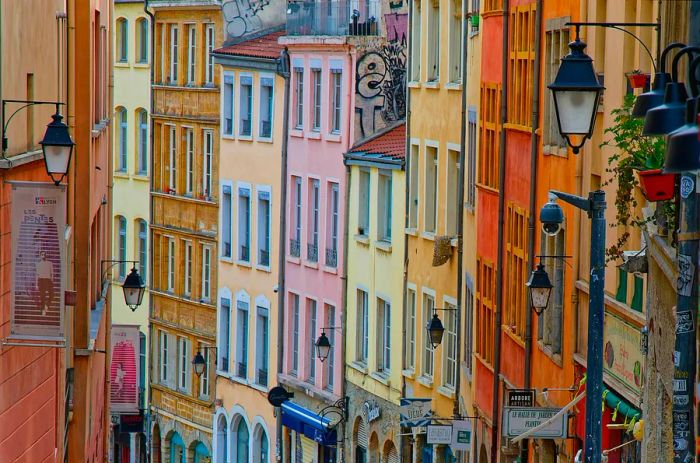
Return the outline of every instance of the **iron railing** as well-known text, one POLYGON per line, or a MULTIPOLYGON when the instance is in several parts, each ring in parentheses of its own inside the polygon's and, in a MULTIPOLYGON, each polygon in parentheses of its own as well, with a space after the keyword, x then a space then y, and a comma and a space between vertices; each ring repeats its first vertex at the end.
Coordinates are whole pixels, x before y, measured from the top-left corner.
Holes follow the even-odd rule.
POLYGON ((252 134, 252 129, 251 120, 249 119, 241 119, 240 134, 242 136, 251 136, 252 134))
POLYGON ((270 138, 271 136, 272 125, 271 121, 266 121, 262 120, 260 124, 261 125, 260 130, 260 137, 266 138, 270 138))
POLYGON ((228 357, 221 357, 220 364, 220 370, 223 372, 228 372, 229 370, 229 361, 228 357))
POLYGON ((260 251, 259 249, 259 264, 263 266, 269 266, 270 259, 269 258, 269 251, 261 249, 260 251))
POLYGON ((267 386, 268 384, 268 371, 264 369, 258 369, 257 372, 257 384, 261 385, 262 386, 267 386))
POLYGON ((318 260, 318 245, 312 243, 308 243, 307 246, 307 260, 311 262, 317 262, 318 260))
POLYGON ((325 266, 333 268, 337 267, 337 250, 335 249, 330 248, 326 248, 325 259, 325 266))
POLYGON ((239 378, 246 378, 247 376, 247 363, 242 362, 238 362, 237 365, 237 371, 236 373, 239 378))
POLYGON ((320 35, 339 36, 343 35, 358 36, 374 36, 379 34, 379 28, 378 21, 380 13, 380 2, 376 0, 340 0, 336 1, 323 1, 315 2, 311 1, 295 2, 289 3, 287 11, 286 30, 288 35, 320 35))
POLYGON ((301 245, 299 240, 291 239, 290 242, 290 256, 298 258, 299 256, 300 258, 300 249, 301 245))
POLYGON ((250 247, 241 245, 240 248, 240 255, 239 260, 247 262, 250 259, 249 254, 249 248, 250 247))

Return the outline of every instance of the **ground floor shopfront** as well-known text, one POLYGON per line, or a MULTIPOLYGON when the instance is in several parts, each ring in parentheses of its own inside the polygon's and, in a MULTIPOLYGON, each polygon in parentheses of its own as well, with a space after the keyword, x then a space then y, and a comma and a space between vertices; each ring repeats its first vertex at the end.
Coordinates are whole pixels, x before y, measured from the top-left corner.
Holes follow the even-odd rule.
POLYGON ((153 417, 151 425, 151 463, 212 463, 211 438, 210 430, 195 423, 173 416, 168 413, 152 408, 153 417))
POLYGON ((347 461, 356 462, 366 462, 399 463, 401 446, 399 406, 376 396, 349 382, 347 382, 347 391, 349 407, 348 426, 350 433, 347 440, 349 444, 346 453, 347 461))

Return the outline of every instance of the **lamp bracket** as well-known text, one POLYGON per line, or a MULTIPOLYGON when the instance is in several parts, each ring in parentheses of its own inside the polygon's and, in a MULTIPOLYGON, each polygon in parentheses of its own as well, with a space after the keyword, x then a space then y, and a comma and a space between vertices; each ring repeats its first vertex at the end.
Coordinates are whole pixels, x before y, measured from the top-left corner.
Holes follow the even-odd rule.
POLYGON ((101 264, 103 268, 101 277, 101 281, 105 281, 106 273, 115 266, 121 263, 129 263, 133 264, 133 268, 136 268, 140 261, 130 260, 101 260, 101 264), (109 264, 106 266, 105 268, 105 264, 109 264))
POLYGON ((6 136, 6 132, 10 122, 17 113, 28 107, 36 105, 56 105, 56 113, 58 114, 60 109, 60 105, 64 105, 66 103, 51 101, 29 100, 23 100, 7 99, 1 101, 2 136, 2 152, 0 157, 5 158, 5 154, 8 147, 8 140, 6 136), (6 120, 6 104, 17 104, 22 105, 14 111, 6 120))
POLYGON ((339 399, 332 404, 325 407, 320 410, 319 415, 322 417, 326 417, 335 415, 339 419, 330 427, 333 428, 343 422, 347 422, 349 405, 349 397, 345 396, 345 397, 339 399))
POLYGON ((587 198, 580 196, 554 190, 550 190, 550 194, 552 194, 565 202, 587 212, 591 211, 593 207, 591 200, 587 198))

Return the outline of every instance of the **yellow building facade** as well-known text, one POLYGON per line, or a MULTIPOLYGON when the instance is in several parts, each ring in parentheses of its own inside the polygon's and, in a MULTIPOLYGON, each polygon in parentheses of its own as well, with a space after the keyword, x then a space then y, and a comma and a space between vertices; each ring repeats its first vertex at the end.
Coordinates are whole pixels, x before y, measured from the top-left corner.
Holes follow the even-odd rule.
POLYGON ((214 346, 216 342, 217 246, 219 193, 218 173, 220 76, 216 73, 212 53, 224 40, 220 1, 192 1, 181 7, 180 2, 158 1, 149 2, 155 21, 154 33, 155 43, 152 86, 153 102, 152 119, 153 159, 151 198, 152 217, 151 230, 152 255, 151 296, 151 372, 152 456, 166 463, 207 462, 211 460, 211 426, 214 407, 214 346), (193 359, 199 352, 205 359, 204 373, 198 376, 193 370, 193 359))

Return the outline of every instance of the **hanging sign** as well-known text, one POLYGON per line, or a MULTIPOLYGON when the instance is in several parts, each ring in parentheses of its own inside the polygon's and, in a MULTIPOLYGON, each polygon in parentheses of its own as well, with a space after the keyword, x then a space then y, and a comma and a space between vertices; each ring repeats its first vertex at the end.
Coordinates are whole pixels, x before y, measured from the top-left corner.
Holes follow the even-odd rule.
MULTIPOLYGON (((504 407, 503 412, 503 435, 509 437, 516 437, 542 424, 555 416, 561 410, 556 408, 526 407, 504 407)), ((530 435, 531 438, 550 438, 548 439, 560 438, 564 439, 567 435, 567 414, 563 413, 552 422, 530 435)))
POLYGON ((515 407, 533 407, 535 403, 535 393, 534 389, 513 389, 507 391, 507 402, 508 406, 515 407))
POLYGON ((113 325, 111 332, 111 348, 112 352, 110 374, 110 403, 111 411, 115 413, 139 414, 139 364, 140 354, 139 327, 134 325, 113 325))
POLYGON ((465 451, 470 449, 471 444, 472 424, 470 420, 457 420, 453 422, 452 429, 452 439, 451 446, 454 451, 465 451))
POLYGON ((11 322, 10 331, 11 337, 59 341, 64 339, 65 246, 64 241, 66 210, 66 186, 36 182, 11 182, 11 205, 12 269, 10 273, 11 283, 11 322))
POLYGON ((431 398, 400 398, 400 422, 401 426, 412 427, 416 427, 427 426, 430 422, 430 418, 432 415, 431 402, 431 398))
POLYGON ((448 445, 452 443, 452 425, 428 425, 427 428, 426 440, 427 444, 448 445))
POLYGON ((641 397, 644 374, 643 368, 644 364, 644 358, 640 349, 642 338, 641 330, 635 326, 610 313, 606 312, 604 316, 604 372, 621 382, 633 393, 641 397))

